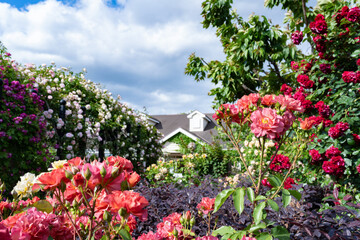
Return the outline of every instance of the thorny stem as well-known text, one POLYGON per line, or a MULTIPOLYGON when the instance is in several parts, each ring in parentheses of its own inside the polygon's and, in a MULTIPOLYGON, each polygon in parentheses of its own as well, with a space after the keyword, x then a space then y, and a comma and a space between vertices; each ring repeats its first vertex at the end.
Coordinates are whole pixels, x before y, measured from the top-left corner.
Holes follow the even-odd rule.
POLYGON ((284 183, 294 167, 296 162, 298 158, 301 154, 299 150, 295 157, 290 167, 290 168, 284 178, 281 184, 273 195, 269 198, 267 199, 273 199, 277 194, 280 190, 284 184, 284 183))
POLYGON ((243 157, 238 144, 234 139, 235 139, 230 127, 229 127, 231 135, 228 131, 221 123, 221 127, 222 127, 224 131, 227 135, 230 140, 235 147, 246 170, 247 171, 250 178, 253 184, 253 186, 256 186, 256 184, 251 174, 251 173, 248 168, 245 159, 243 157))
POLYGON ((256 188, 256 195, 259 194, 261 185, 260 186, 262 177, 262 172, 264 153, 265 140, 265 136, 261 139, 263 139, 263 143, 261 144, 260 138, 258 139, 261 146, 262 151, 261 152, 261 156, 259 168, 259 175, 258 184, 256 188))
MULTIPOLYGON (((62 201, 61 200, 60 194, 58 194, 54 193, 56 198, 57 198, 61 206, 65 211, 65 213, 69 219, 71 223, 72 224, 75 231, 79 238, 79 240, 82 240, 82 238, 76 227, 76 224, 74 222, 67 209, 64 205, 62 201)), ((57 190, 60 192, 60 189, 57 190)))

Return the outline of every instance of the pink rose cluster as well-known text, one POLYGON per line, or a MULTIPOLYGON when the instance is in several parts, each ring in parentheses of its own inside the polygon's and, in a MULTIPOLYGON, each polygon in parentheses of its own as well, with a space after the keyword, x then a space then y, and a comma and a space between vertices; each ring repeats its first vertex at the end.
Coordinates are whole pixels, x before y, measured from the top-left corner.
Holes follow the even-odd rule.
MULTIPOLYGON (((183 221, 190 221, 191 217, 191 214, 189 210, 186 214, 174 213, 173 213, 168 216, 163 218, 163 221, 159 223, 156 227, 157 229, 156 233, 155 233, 151 231, 147 233, 143 233, 137 240, 174 240, 179 239, 184 240, 189 239, 193 239, 193 238, 189 236, 184 234, 184 227, 182 224, 183 221)), ((196 238, 197 239, 201 239, 218 240, 218 238, 212 238, 209 236, 204 236, 206 237, 196 238)))
POLYGON ((344 132, 349 129, 349 125, 348 123, 340 122, 333 127, 332 127, 328 130, 328 134, 331 138, 336 139, 344 135, 344 132))
POLYGON ((241 124, 248 123, 252 131, 256 137, 260 137, 265 136, 271 139, 277 138, 281 136, 291 127, 293 122, 296 119, 293 111, 304 112, 304 108, 301 106, 301 102, 287 95, 266 95, 262 97, 258 94, 252 94, 241 97, 235 104, 222 104, 213 116, 213 118, 219 121, 221 120, 227 123, 235 122, 241 124))
MULTIPOLYGON (((38 183, 33 186, 34 190, 41 190, 51 194, 46 196, 47 202, 51 204, 53 208, 53 212, 48 214, 39 211, 35 208, 29 208, 28 210, 7 218, 0 223, 7 228, 7 231, 10 235, 12 240, 25 239, 46 239, 50 236, 54 239, 72 239, 80 232, 92 226, 95 233, 95 239, 100 239, 105 226, 112 224, 114 225, 126 222, 131 232, 135 229, 136 225, 135 216, 142 220, 147 220, 147 209, 148 201, 138 193, 133 191, 128 191, 140 180, 140 176, 135 172, 133 172, 133 165, 129 160, 117 156, 115 157, 109 157, 103 162, 94 161, 86 164, 82 158, 75 158, 67 161, 62 168, 57 168, 42 174, 37 179, 38 183), (70 212, 69 208, 64 206, 66 201, 74 204, 75 202, 80 213, 76 217, 75 221, 69 218, 66 212, 70 212), (84 198, 88 199, 88 203, 84 202, 84 198), (96 220, 91 219, 92 213, 96 220), (91 211, 87 206, 92 205, 91 211)), ((33 203, 39 201, 39 197, 32 200, 21 202, 24 207, 31 207, 33 203)), ((0 203, 1 213, 2 213, 11 206, 0 203)))
POLYGON ((300 31, 296 31, 292 33, 291 37, 292 41, 295 45, 299 45, 303 39, 303 33, 300 31))

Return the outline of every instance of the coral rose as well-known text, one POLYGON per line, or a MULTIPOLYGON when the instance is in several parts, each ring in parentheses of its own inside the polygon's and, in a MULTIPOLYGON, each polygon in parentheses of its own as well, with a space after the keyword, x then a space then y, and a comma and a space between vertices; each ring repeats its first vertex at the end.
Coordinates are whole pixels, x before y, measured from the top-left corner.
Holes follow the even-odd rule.
POLYGON ((315 120, 308 118, 306 118, 303 120, 300 118, 297 119, 299 120, 301 129, 306 130, 308 130, 312 128, 313 125, 314 127, 315 121, 315 120))
POLYGON ((206 197, 202 198, 201 202, 197 205, 197 207, 199 210, 200 211, 205 215, 207 215, 209 212, 214 210, 215 204, 215 198, 211 198, 206 197))
POLYGON ((131 214, 138 217, 141 221, 143 221, 147 219, 147 210, 143 208, 145 208, 149 204, 147 200, 138 193, 130 191, 113 191, 112 193, 108 195, 108 199, 110 208, 110 211, 116 213, 122 208, 126 210, 128 214, 131 214))
POLYGON ((62 182, 66 183, 70 181, 68 178, 66 178, 64 169, 55 169, 50 172, 43 173, 38 179, 38 182, 40 183, 34 184, 34 185, 33 189, 37 189, 40 186, 44 187, 43 188, 43 190, 48 190, 48 189, 52 190, 60 186, 61 182, 62 182))
POLYGON ((284 127, 284 125, 283 120, 281 116, 277 115, 276 111, 270 108, 265 108, 263 109, 254 111, 251 115, 251 118, 250 116, 252 122, 250 126, 251 130, 257 138, 258 137, 267 135, 268 138, 273 139, 274 139, 279 136, 279 134, 283 131, 284 127))

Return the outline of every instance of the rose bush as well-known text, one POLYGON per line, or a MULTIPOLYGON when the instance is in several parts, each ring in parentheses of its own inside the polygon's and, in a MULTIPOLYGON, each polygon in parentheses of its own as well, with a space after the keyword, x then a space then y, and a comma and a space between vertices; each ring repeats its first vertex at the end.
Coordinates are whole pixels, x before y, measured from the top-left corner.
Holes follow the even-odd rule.
POLYGON ((4 229, 5 239, 49 239, 73 239, 76 235, 77 239, 105 239, 113 239, 120 236, 124 239, 131 239, 130 234, 136 227, 136 217, 141 221, 147 220, 147 212, 145 208, 148 204, 147 200, 137 193, 129 190, 140 180, 136 172, 133 172, 133 165, 129 160, 119 157, 109 157, 103 162, 93 161, 89 163, 78 157, 67 161, 63 161, 53 164, 54 169, 31 178, 26 174, 16 186, 26 186, 25 188, 15 187, 13 191, 16 197, 12 203, 8 202, 1 202, 1 219, 0 226, 4 229), (45 200, 41 200, 37 197, 23 201, 22 198, 33 194, 37 191, 41 191, 47 194, 45 200))
POLYGON ((307 128, 313 129, 312 142, 308 146, 309 158, 304 159, 304 165, 299 176, 303 181, 323 183, 329 183, 330 178, 325 177, 330 175, 332 182, 342 185, 342 191, 347 191, 360 200, 360 194, 357 186, 360 184, 357 168, 360 163, 359 141, 357 139, 359 135, 360 124, 358 111, 360 107, 359 76, 359 31, 360 27, 359 18, 360 9, 347 1, 335 1, 331 3, 324 2, 312 12, 317 17, 302 31, 312 37, 306 39, 315 47, 313 53, 309 55, 300 55, 300 60, 291 64, 301 66, 297 68, 292 68, 300 86, 297 86, 295 82, 283 86, 281 91, 294 98, 300 100, 302 105, 306 110, 306 116, 313 121, 307 128))

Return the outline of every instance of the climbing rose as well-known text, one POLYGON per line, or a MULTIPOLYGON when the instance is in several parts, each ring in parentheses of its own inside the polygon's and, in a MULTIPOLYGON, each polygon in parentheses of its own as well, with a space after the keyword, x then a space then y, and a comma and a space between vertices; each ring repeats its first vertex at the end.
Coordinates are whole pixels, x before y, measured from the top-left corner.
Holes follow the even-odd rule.
POLYGON ((319 67, 320 65, 320 69, 324 74, 328 74, 331 73, 331 65, 329 64, 320 64, 319 67))
POLYGON ((360 82, 359 72, 348 71, 344 71, 342 75, 342 78, 345 83, 356 83, 360 82))
POLYGON ((275 139, 283 130, 284 129, 284 125, 283 120, 281 116, 277 115, 276 111, 270 108, 266 108, 258 110, 257 110, 252 113, 250 118, 252 122, 250 126, 251 130, 255 135, 257 137, 268 135, 266 136, 271 139, 275 139))
POLYGON ((331 159, 331 158, 336 156, 340 156, 341 152, 338 148, 336 148, 333 146, 330 147, 330 148, 326 150, 325 154, 326 158, 331 159))
POLYGON ((312 80, 308 79, 310 78, 306 75, 301 74, 297 76, 297 80, 301 87, 302 86, 304 88, 309 89, 313 87, 314 86, 314 82, 312 80))
POLYGON ((323 162, 323 166, 322 167, 324 171, 325 172, 331 175, 338 176, 336 177, 341 177, 343 174, 345 170, 345 163, 341 156, 335 156, 330 159, 330 161, 327 161, 323 162))
POLYGON ((328 130, 328 134, 331 138, 336 139, 340 137, 340 135, 341 137, 343 133, 337 128, 336 127, 332 127, 328 130))
POLYGON ((315 149, 311 149, 310 151, 309 149, 309 155, 310 155, 312 159, 312 163, 315 164, 323 160, 323 158, 321 154, 316 150, 315 149))
POLYGON ((322 14, 318 14, 315 19, 315 21, 310 23, 309 26, 309 27, 313 33, 318 34, 323 34, 327 32, 327 24, 323 15, 322 14))
POLYGON ((359 174, 360 172, 360 163, 356 168, 358 172, 359 174))
POLYGON ((346 123, 342 122, 338 122, 335 127, 339 129, 340 131, 344 132, 349 129, 349 124, 345 122, 346 123))
POLYGON ((353 136, 353 138, 356 144, 360 144, 360 135, 356 134, 352 134, 353 136))
POLYGON ((300 31, 296 31, 292 33, 291 37, 292 41, 295 45, 299 45, 303 39, 303 33, 300 31))
POLYGON ((360 20, 360 9, 357 7, 353 7, 355 8, 351 8, 347 15, 347 19, 351 22, 359 22, 360 20))

